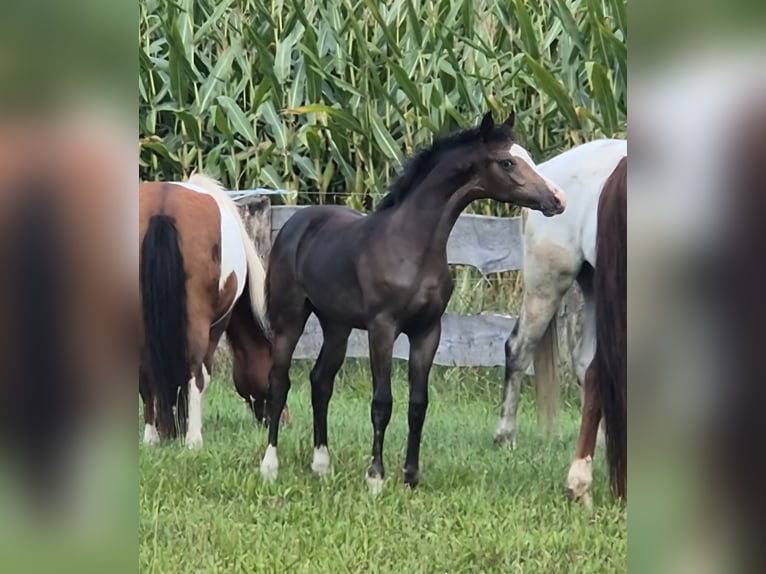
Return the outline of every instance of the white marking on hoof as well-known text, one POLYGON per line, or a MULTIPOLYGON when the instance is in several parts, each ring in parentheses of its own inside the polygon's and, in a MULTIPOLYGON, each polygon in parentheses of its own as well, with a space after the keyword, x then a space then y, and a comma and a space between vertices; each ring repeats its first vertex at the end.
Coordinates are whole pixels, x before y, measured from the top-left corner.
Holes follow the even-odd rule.
POLYGON ((151 446, 157 445, 160 441, 160 437, 154 425, 149 424, 145 424, 143 439, 144 444, 151 446))
POLYGON ((279 465, 277 454, 277 449, 275 446, 269 445, 268 446, 260 467, 261 476, 264 482, 271 482, 275 481, 278 475, 279 465))
POLYGON ((574 500, 582 500, 586 506, 590 507, 592 504, 592 500, 590 492, 592 484, 592 457, 588 456, 583 459, 575 459, 572 464, 569 470, 567 480, 567 487, 574 500))
POLYGON ((203 444, 203 439, 201 434, 197 433, 193 434, 187 433, 185 439, 185 443, 186 447, 190 450, 198 450, 202 448, 203 444))
POLYGON ((328 449, 326 445, 322 445, 322 446, 314 448, 313 454, 313 458, 311 466, 312 471, 318 476, 321 477, 327 475, 331 469, 331 463, 328 449))
POLYGON ((188 416, 187 431, 185 439, 186 446, 191 450, 195 450, 202 447, 202 394, 197 386, 194 376, 188 381, 188 416))
POLYGON ((377 495, 381 493, 383 489, 384 483, 384 479, 380 477, 372 477, 368 475, 366 478, 369 490, 372 495, 377 495))

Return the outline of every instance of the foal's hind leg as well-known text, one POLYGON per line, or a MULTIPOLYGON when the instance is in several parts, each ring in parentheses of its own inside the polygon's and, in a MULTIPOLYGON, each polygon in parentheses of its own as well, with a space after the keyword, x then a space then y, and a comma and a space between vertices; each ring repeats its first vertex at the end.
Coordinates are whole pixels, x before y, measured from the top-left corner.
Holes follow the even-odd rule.
POLYGON ((272 481, 277 478, 279 467, 277 452, 278 437, 281 415, 286 404, 290 387, 289 370, 293 352, 302 333, 311 310, 304 298, 299 308, 291 309, 277 306, 273 307, 279 310, 279 315, 272 320, 273 335, 273 362, 269 378, 271 396, 268 445, 260 467, 261 476, 264 481, 272 481))
POLYGON ((311 468, 316 475, 323 476, 331 470, 331 463, 328 449, 327 426, 327 420, 328 406, 333 392, 334 380, 345 359, 348 338, 352 329, 321 320, 324 340, 317 362, 311 372, 310 378, 312 389, 312 400, 314 431, 314 450, 311 468))

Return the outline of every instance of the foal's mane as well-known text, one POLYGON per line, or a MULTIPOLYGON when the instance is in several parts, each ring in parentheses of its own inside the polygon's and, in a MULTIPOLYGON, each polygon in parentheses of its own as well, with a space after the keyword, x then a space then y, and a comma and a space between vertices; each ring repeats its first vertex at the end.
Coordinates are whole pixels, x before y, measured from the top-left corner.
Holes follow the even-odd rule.
POLYGON ((442 159, 444 155, 458 148, 471 146, 481 143, 489 144, 515 141, 515 136, 512 129, 503 123, 495 126, 488 134, 482 135, 480 129, 476 127, 458 132, 436 139, 430 147, 422 149, 412 156, 377 207, 376 211, 387 209, 398 204, 423 182, 423 181, 442 159))

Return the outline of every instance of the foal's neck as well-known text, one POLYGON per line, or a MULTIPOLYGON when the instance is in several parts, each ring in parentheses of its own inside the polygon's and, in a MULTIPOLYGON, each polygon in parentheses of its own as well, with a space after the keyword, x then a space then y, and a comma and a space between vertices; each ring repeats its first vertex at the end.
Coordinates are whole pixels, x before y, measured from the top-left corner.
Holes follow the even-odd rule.
POLYGON ((433 173, 424 180, 419 189, 415 190, 395 209, 399 212, 393 215, 407 225, 418 230, 419 238, 429 238, 423 243, 425 250, 433 253, 446 253, 447 240, 460 214, 473 200, 478 198, 476 191, 476 180, 473 176, 469 178, 441 177, 433 173))

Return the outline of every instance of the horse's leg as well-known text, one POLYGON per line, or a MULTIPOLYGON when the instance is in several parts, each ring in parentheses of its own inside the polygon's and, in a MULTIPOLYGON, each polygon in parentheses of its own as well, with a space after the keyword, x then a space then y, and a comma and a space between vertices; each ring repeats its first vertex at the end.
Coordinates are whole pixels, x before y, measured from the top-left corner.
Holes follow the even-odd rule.
POLYGON ((291 384, 289 377, 289 371, 292 355, 299 340, 311 311, 306 301, 303 300, 299 309, 295 309, 288 318, 284 316, 287 310, 284 306, 278 310, 281 314, 278 321, 271 323, 274 330, 273 345, 273 362, 269 377, 271 399, 269 416, 268 445, 260 467, 261 476, 264 481, 275 481, 278 475, 279 465, 277 453, 278 437, 281 415, 284 409, 291 384))
POLYGON ((374 431, 372 454, 372 461, 367 471, 367 483, 372 493, 376 494, 382 490, 384 478, 383 451, 385 432, 391 417, 392 407, 391 378, 391 370, 393 347, 396 336, 396 332, 394 326, 388 322, 378 321, 369 325, 368 330, 370 359, 373 383, 373 396, 371 404, 371 419, 374 431))
POLYGON ((601 403, 598 388, 595 368, 591 365, 586 372, 584 384, 584 397, 580 430, 575 456, 567 477, 567 487, 570 497, 574 499, 582 499, 586 506, 592 506, 591 492, 592 478, 592 461, 595 449, 596 437, 601 419, 601 403))
POLYGON ((157 445, 160 441, 160 437, 157 431, 154 418, 154 399, 149 389, 146 371, 142 368, 139 369, 139 388, 143 403, 144 409, 144 420, 145 422, 143 440, 144 444, 149 445, 157 445))
POLYGON ((210 329, 208 346, 203 361, 209 375, 212 376, 212 368, 213 358, 222 336, 228 326, 231 314, 227 314, 214 325, 210 329))
POLYGON ((495 443, 503 445, 515 444, 517 428, 517 414, 520 397, 521 381, 532 360, 535 347, 542 337, 555 314, 562 296, 566 292, 566 288, 558 291, 526 291, 519 320, 505 345, 506 359, 504 397, 500 420, 494 436, 495 443))
POLYGON ((188 383, 188 408, 187 412, 188 418, 185 445, 190 449, 195 450, 201 448, 203 444, 202 431, 202 405, 204 394, 210 383, 210 376, 204 362, 210 344, 209 335, 210 331, 208 325, 201 325, 194 332, 199 333, 199 337, 190 344, 191 371, 192 376, 188 383))
POLYGON ((409 374, 410 396, 409 400, 408 417, 409 430, 407 451, 404 470, 404 483, 413 488, 419 484, 419 456, 422 431, 428 406, 428 380, 430 371, 440 338, 442 324, 438 322, 434 327, 415 336, 410 336, 409 374))
POLYGON ((314 429, 314 449, 311 467, 313 472, 320 477, 330 472, 331 464, 328 448, 327 427, 327 415, 329 402, 333 392, 334 380, 345 359, 348 338, 352 329, 323 321, 322 325, 324 340, 316 363, 310 374, 310 378, 312 389, 312 402, 314 429))
POLYGON ((584 388, 586 372, 593 358, 595 352, 596 338, 595 332, 596 328, 595 305, 593 291, 582 290, 583 296, 582 335, 577 350, 575 365, 575 372, 582 389, 584 388))
MULTIPOLYGON (((592 290, 588 291, 584 290, 583 325, 581 341, 577 351, 577 359, 575 364, 576 374, 581 385, 581 394, 582 402, 585 403, 585 381, 587 370, 595 354, 596 344, 596 323, 594 295, 592 290)), ((605 442, 604 429, 604 421, 602 417, 599 427, 597 438, 597 444, 603 446, 605 442)))

